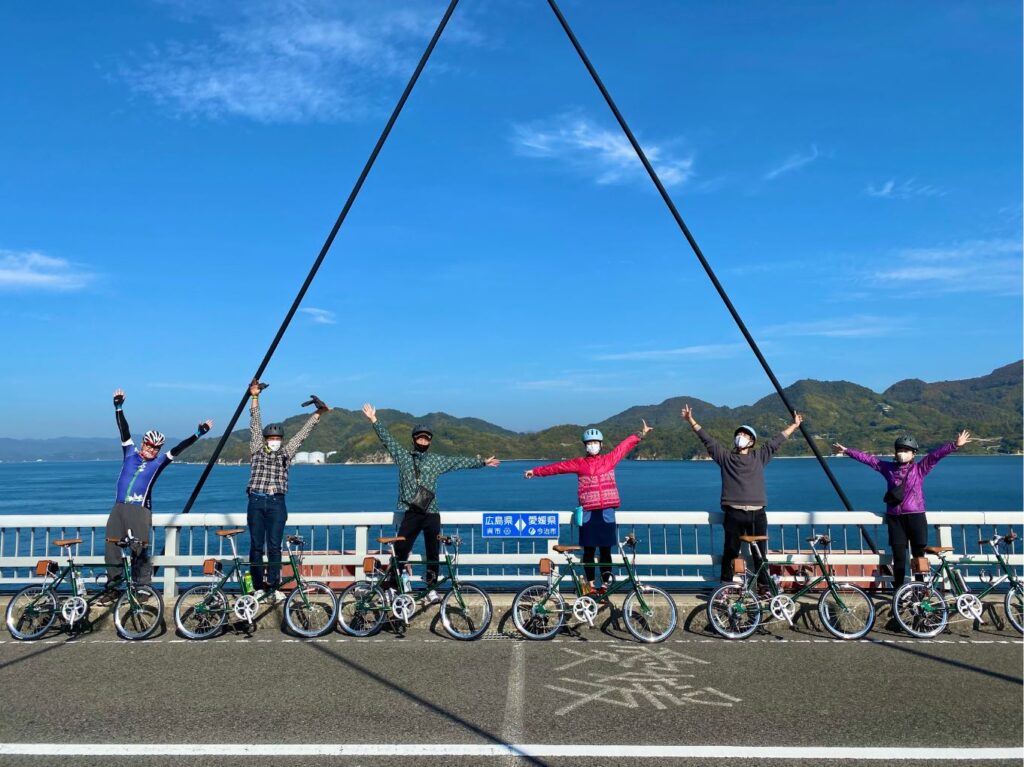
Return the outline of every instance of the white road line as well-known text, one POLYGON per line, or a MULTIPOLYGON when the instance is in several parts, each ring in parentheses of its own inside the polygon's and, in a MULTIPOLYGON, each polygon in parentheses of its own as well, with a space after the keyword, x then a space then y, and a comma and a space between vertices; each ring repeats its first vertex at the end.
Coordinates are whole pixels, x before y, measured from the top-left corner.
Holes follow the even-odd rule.
POLYGON ((650 746, 610 744, 376 744, 128 744, 122 743, 98 744, 0 743, 0 755, 53 756, 337 756, 476 756, 591 757, 674 758, 772 760, 863 760, 891 762, 897 760, 933 761, 988 760, 1024 760, 1024 748, 927 748, 873 747, 767 747, 711 745, 694 746, 680 745, 650 746))
POLYGON ((517 742, 523 735, 523 728, 525 701, 525 645, 517 642, 512 649, 507 686, 507 694, 502 733, 502 737, 506 743, 517 742))

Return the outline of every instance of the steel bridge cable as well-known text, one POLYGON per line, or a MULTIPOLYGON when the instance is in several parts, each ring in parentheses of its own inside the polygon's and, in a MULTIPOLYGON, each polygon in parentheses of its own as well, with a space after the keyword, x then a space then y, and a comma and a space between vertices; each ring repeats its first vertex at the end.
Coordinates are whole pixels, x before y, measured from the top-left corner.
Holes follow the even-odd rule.
MULTIPOLYGON (((796 413, 777 378, 701 250, 660 179, 572 30, 569 24, 554 0, 548 0, 549 5, 620 126, 703 268, 789 413, 796 413)), ((853 506, 804 425, 800 424, 800 430, 847 511, 854 511, 853 506)), ((870 534, 863 526, 858 526, 865 541, 874 553, 879 552, 870 534)))
MULTIPOLYGON (((322 248, 254 375, 257 380, 262 376, 336 237, 416 83, 453 13, 459 0, 452 0, 447 8, 363 168, 322 248)), ((247 388, 185 506, 181 513, 189 513, 243 411, 249 396, 247 388)))

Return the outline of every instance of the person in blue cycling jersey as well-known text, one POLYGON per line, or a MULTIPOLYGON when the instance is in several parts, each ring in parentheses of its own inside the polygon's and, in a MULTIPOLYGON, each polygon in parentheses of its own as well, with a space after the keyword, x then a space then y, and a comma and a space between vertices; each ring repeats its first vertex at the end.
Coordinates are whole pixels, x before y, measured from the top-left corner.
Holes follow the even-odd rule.
MULTIPOLYGON (((149 556, 147 540, 151 526, 151 501, 153 486, 164 469, 178 456, 212 428, 214 421, 208 420, 199 424, 195 433, 162 455, 160 449, 165 441, 164 434, 151 430, 146 432, 140 447, 136 448, 122 408, 126 396, 122 389, 116 389, 113 399, 123 452, 123 461, 116 487, 115 503, 106 522, 106 538, 122 539, 129 531, 142 542, 133 551, 133 575, 139 583, 148 584, 152 579, 152 566, 149 556)), ((111 583, 121 575, 121 556, 118 546, 108 541, 105 547, 105 559, 111 583)))

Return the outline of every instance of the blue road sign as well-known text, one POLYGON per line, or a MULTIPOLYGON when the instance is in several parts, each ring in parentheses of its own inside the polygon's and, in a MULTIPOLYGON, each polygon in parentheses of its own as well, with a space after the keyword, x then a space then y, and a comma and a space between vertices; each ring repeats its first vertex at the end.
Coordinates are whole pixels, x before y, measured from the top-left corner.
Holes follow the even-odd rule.
POLYGON ((535 513, 484 513, 482 519, 482 538, 557 538, 559 534, 558 513, 539 514, 535 513))

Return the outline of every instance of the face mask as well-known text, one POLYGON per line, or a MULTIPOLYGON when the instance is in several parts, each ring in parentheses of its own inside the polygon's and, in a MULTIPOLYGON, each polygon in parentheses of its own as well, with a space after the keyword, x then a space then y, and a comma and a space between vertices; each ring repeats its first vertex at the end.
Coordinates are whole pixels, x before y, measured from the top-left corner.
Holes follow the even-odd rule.
POLYGON ((281 440, 267 440, 267 446, 271 452, 276 452, 280 450, 282 444, 281 440))
POLYGON ((594 456, 600 453, 601 447, 601 442, 588 442, 585 446, 586 451, 588 455, 594 456))
POLYGON ((424 453, 430 448, 430 443, 423 445, 414 442, 414 449, 419 453, 424 453))
POLYGON ((913 459, 914 453, 911 451, 900 451, 895 454, 898 463, 903 464, 911 462, 913 459))
POLYGON ((736 435, 734 441, 735 446, 739 449, 744 449, 750 447, 752 443, 752 441, 748 435, 742 433, 736 435))

